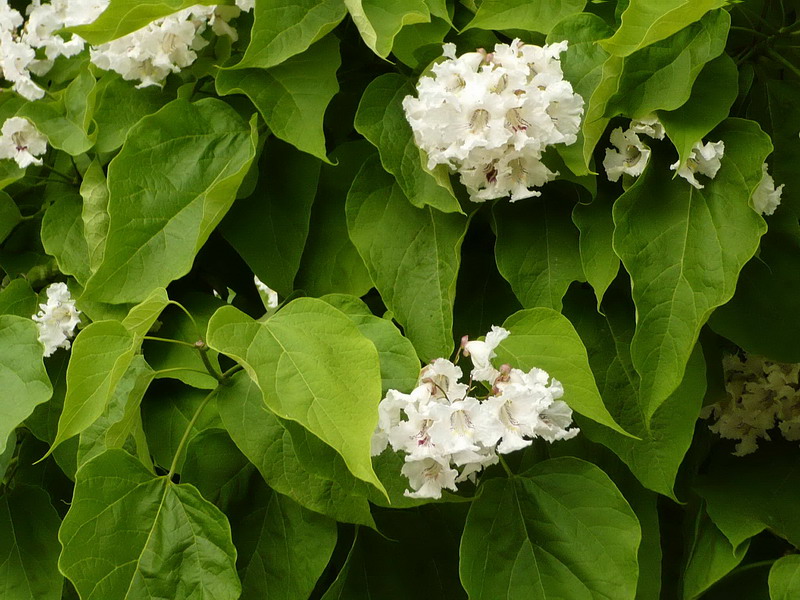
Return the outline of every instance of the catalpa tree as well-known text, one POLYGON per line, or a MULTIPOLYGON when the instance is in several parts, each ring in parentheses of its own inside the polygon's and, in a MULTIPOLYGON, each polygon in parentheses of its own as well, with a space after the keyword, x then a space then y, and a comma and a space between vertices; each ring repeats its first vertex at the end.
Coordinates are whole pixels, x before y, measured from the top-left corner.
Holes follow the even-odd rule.
POLYGON ((3 600, 305 600, 414 599, 529 600, 787 599, 800 597, 800 220, 800 11, 786 0, 189 0, 1 0, 0 13, 0 594, 3 600))

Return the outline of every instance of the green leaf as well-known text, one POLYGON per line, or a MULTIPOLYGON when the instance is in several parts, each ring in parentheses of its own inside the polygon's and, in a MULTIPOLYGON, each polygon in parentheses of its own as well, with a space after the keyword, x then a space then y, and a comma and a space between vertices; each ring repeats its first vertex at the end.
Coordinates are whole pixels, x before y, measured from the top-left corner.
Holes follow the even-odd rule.
POLYGON ((612 294, 603 306, 605 317, 594 310, 587 291, 580 302, 575 294, 566 307, 565 313, 575 327, 587 349, 590 365, 595 376, 600 393, 610 413, 624 430, 638 437, 633 439, 590 422, 579 423, 583 432, 593 441, 603 444, 618 456, 645 487, 676 500, 673 489, 678 469, 691 443, 706 388, 705 364, 699 346, 694 349, 680 385, 653 415, 648 426, 640 407, 638 393, 640 379, 631 362, 630 345, 634 330, 633 309, 625 299, 612 294))
POLYGON ((73 343, 71 357, 67 371, 67 389, 63 411, 59 420, 58 431, 50 451, 66 440, 82 432, 102 415, 120 380, 127 370, 133 358, 135 350, 135 340, 130 331, 117 321, 96 321, 81 330, 73 343))
POLYGON ((170 302, 165 288, 156 288, 140 303, 132 308, 127 315, 122 321, 122 325, 131 332, 131 334, 140 339, 147 334, 161 313, 170 302))
POLYGON ((691 533, 688 537, 688 545, 685 556, 685 562, 682 578, 682 600, 694 600, 701 597, 711 586, 729 573, 741 563, 749 547, 749 541, 742 544, 737 548, 733 547, 730 542, 714 524, 708 516, 702 507, 694 520, 691 533))
POLYGON ((4 241, 22 219, 19 209, 13 199, 6 192, 0 192, 0 242, 4 241))
POLYGON ((467 218, 457 214, 444 214, 430 207, 416 208, 409 203, 395 180, 382 170, 376 158, 366 162, 354 181, 347 198, 347 218, 350 237, 362 258, 385 304, 404 328, 405 335, 413 342, 419 356, 425 361, 451 355, 453 346, 452 324, 460 246, 466 232, 467 218))
POLYGON ((37 312, 38 308, 37 304, 38 300, 37 296, 26 279, 20 278, 11 280, 7 286, 0 290, 0 315, 16 315, 22 317, 29 318, 37 312))
POLYGON ((222 422, 233 440, 245 456, 254 464, 271 488, 291 498, 309 510, 329 516, 339 521, 374 526, 366 498, 352 495, 352 490, 336 481, 316 474, 304 468, 297 455, 293 439, 280 420, 265 404, 260 389, 245 373, 233 377, 230 385, 221 388, 217 397, 217 404, 222 422))
POLYGON ((736 550, 748 539, 767 529, 796 546, 800 545, 800 521, 794 499, 800 491, 800 459, 793 444, 774 439, 771 443, 764 443, 757 453, 742 457, 727 455, 720 456, 709 463, 707 474, 699 478, 694 487, 697 492, 707 503, 707 513, 736 550))
POLYGON ((795 554, 782 557, 775 562, 770 569, 769 578, 769 582, 770 596, 771 600, 790 600, 800 595, 800 555, 795 554))
POLYGON ((372 315, 367 305, 355 297, 340 295, 329 295, 321 298, 346 314, 357 326, 363 335, 372 341, 378 352, 380 363, 382 390, 384 396, 389 389, 405 391, 413 389, 416 385, 420 370, 420 362, 410 340, 402 335, 399 329, 389 320, 372 315))
POLYGON ((272 137, 265 145, 259 164, 262 173, 255 191, 250 197, 238 200, 220 226, 223 235, 260 279, 284 297, 290 295, 294 288, 294 280, 300 265, 309 229, 312 202, 316 193, 320 162, 309 155, 299 152, 272 137))
POLYGON ((141 427, 140 402, 153 379, 154 373, 141 355, 136 355, 111 395, 101 415, 80 434, 77 456, 78 468, 109 448, 131 448, 133 453, 148 454, 145 448, 139 449, 133 440, 129 444, 129 437, 134 436, 141 427))
POLYGON ((384 169, 394 175, 404 194, 414 206, 421 207, 429 205, 443 212, 462 212, 455 197, 450 183, 448 169, 443 165, 438 165, 431 174, 424 168, 422 152, 416 145, 411 128, 406 119, 402 105, 403 97, 415 93, 415 88, 407 78, 397 74, 385 74, 373 80, 366 89, 361 99, 355 119, 355 129, 378 148, 384 169))
POLYGON ((370 441, 377 422, 377 405, 380 399, 380 374, 378 356, 373 344, 361 334, 353 323, 339 311, 322 301, 302 297, 290 303, 264 323, 259 323, 232 307, 221 307, 210 321, 208 343, 211 347, 237 360, 260 387, 266 403, 278 416, 298 422, 340 453, 354 475, 383 491, 383 487, 372 469, 370 457, 370 441))
POLYGON ((561 57, 562 67, 565 79, 571 82, 575 92, 584 99, 584 116, 577 142, 569 146, 559 146, 558 150, 568 166, 576 175, 585 175, 591 173, 590 164, 594 148, 605 130, 609 120, 605 115, 608 101, 616 91, 623 63, 621 59, 611 56, 595 42, 610 35, 613 31, 603 19, 590 13, 581 13, 567 18, 556 25, 547 37, 547 42, 552 43, 565 40, 569 42, 568 49, 561 57))
POLYGON ((0 579, 0 597, 12 600, 60 600, 63 580, 58 568, 59 545, 57 536, 60 520, 45 490, 28 485, 18 485, 9 493, 0 495, 0 572, 4 575, 0 579))
POLYGON ((337 536, 336 521, 310 511, 290 499, 272 490, 262 483, 256 487, 246 508, 237 512, 232 523, 233 537, 239 554, 238 567, 243 589, 242 600, 307 600, 327 565, 336 544, 337 536))
POLYGON ((7 314, 0 316, 0 389, 4 390, 0 396, 0 454, 4 451, 11 432, 33 413, 34 408, 50 399, 53 391, 42 360, 43 347, 38 338, 38 327, 30 318, 7 314))
POLYGON ((362 296, 372 288, 372 282, 363 261, 348 236, 345 207, 347 193, 357 172, 365 160, 374 150, 365 140, 342 144, 330 156, 337 166, 322 164, 308 232, 296 285, 310 296, 320 296, 331 293, 341 293, 362 296))
POLYGON ((700 19, 707 11, 723 7, 727 0, 631 0, 622 15, 622 24, 612 37, 602 42, 602 46, 610 53, 617 56, 627 56, 644 47, 666 38, 700 19))
POLYGON ((129 131, 140 119, 157 111, 172 98, 168 92, 156 86, 151 86, 135 90, 132 82, 123 80, 121 76, 113 72, 106 72, 96 85, 96 104, 93 117, 97 125, 97 135, 95 150, 100 153, 112 152, 122 146, 129 131))
POLYGON ((75 33, 87 41, 90 45, 95 46, 105 43, 141 29, 153 21, 192 6, 199 5, 233 4, 232 2, 213 0, 151 0, 139 3, 131 3, 126 0, 110 0, 108 6, 102 14, 90 24, 71 27, 64 30, 69 33, 75 33))
POLYGON ((690 155, 694 144, 703 138, 726 118, 738 94, 738 72, 735 62, 725 53, 705 65, 696 80, 690 96, 684 105, 676 110, 659 112, 658 116, 666 131, 667 135, 678 151, 682 164, 690 155))
POLYGON ((522 29, 547 34, 563 19, 582 12, 586 4, 586 0, 484 0, 480 4, 477 12, 474 17, 464 29, 476 28, 493 30, 516 29, 522 29))
POLYGON ((267 2, 256 2, 253 13, 254 21, 249 44, 241 61, 229 69, 260 68, 264 69, 275 66, 308 49, 310 45, 322 38, 340 22, 346 14, 346 9, 341 0, 271 0, 267 2))
POLYGON ((392 53, 399 61, 415 70, 423 69, 442 54, 442 46, 445 36, 451 31, 451 25, 448 21, 449 17, 443 18, 432 17, 430 23, 420 23, 404 26, 395 38, 392 49, 392 53))
POLYGON ((510 330, 511 334, 497 349, 497 364, 507 363, 526 372, 534 367, 543 369, 564 385, 564 401, 576 412, 625 435, 625 432, 615 421, 604 405, 599 393, 589 365, 586 350, 573 326, 564 316, 549 308, 535 308, 517 312, 506 320, 502 327, 510 330))
MULTIPOLYGON (((626 58, 616 94, 609 100, 605 116, 612 116, 620 113, 632 118, 643 118, 657 110, 676 110, 690 98, 693 84, 706 63, 720 55, 724 50, 730 23, 730 14, 722 9, 708 14, 700 21, 689 26, 665 40, 658 42, 626 58)), ((722 106, 725 113, 722 118, 728 115, 723 101, 722 106)))
POLYGON ((612 214, 613 203, 615 199, 606 193, 601 193, 589 204, 576 204, 572 213, 572 220, 580 231, 579 240, 580 259, 583 274, 588 282, 593 287, 599 309, 605 293, 618 274, 620 265, 620 261, 613 248, 613 238, 614 226, 612 214))
POLYGON ((633 296, 638 315, 636 331, 631 344, 632 363, 641 376, 640 401, 647 421, 678 385, 701 328, 713 310, 729 300, 733 294, 739 272, 755 252, 765 228, 764 220, 749 206, 749 196, 761 178, 761 165, 771 150, 769 139, 753 121, 729 119, 714 132, 725 144, 725 154, 715 179, 704 181, 705 189, 697 190, 681 178, 672 178, 664 160, 654 156, 655 162, 614 205, 614 247, 631 276, 633 296))
POLYGON ((392 49, 394 38, 404 25, 426 22, 430 22, 430 13, 425 0, 403 0, 403 2, 384 2, 380 0, 344 0, 345 5, 363 40, 368 47, 379 56, 386 58, 392 49))
POLYGON ((91 277, 89 250, 84 233, 84 222, 82 218, 82 203, 81 196, 71 187, 58 185, 56 202, 49 206, 42 220, 41 237, 44 248, 47 253, 55 257, 61 272, 75 277, 78 282, 83 284, 91 277))
POLYGON ((543 192, 543 196, 518 203, 496 203, 493 210, 497 237, 495 252, 498 270, 510 284, 523 307, 530 308, 540 306, 560 310, 563 296, 572 282, 584 279, 579 248, 579 233, 571 219, 573 205, 564 194, 564 190, 574 191, 574 187, 553 187, 543 192))
POLYGON ((608 598, 634 600, 638 573, 637 552, 641 537, 639 524, 631 508, 606 474, 593 465, 574 458, 565 457, 545 461, 519 476, 488 480, 481 485, 482 495, 472 503, 461 542, 461 581, 474 600, 497 598, 543 600, 547 598, 608 598))
POLYGON ((109 194, 105 174, 98 161, 94 160, 85 171, 80 188, 80 194, 82 198, 81 217, 83 224, 83 243, 87 245, 88 265, 92 273, 102 264, 109 224, 108 205, 109 194))
POLYGON ((254 119, 248 127, 230 107, 220 100, 209 98, 192 103, 176 99, 156 113, 142 119, 130 131, 122 149, 109 165, 108 180, 109 197, 108 210, 110 219, 103 261, 87 283, 85 293, 95 300, 116 303, 142 301, 154 288, 162 287, 189 271, 195 255, 232 204, 237 190, 255 154, 256 129, 254 119))
POLYGON ((231 540, 230 527, 224 515, 213 505, 202 498, 196 488, 187 484, 176 485, 165 477, 155 477, 133 457, 121 450, 109 450, 86 464, 78 471, 73 501, 59 532, 63 549, 58 566, 75 586, 83 600, 118 598, 169 598, 177 600, 237 600, 242 588, 235 569, 236 550, 231 540))
POLYGON ((339 89, 336 73, 341 63, 338 46, 338 39, 334 36, 327 36, 304 52, 268 69, 221 70, 216 78, 216 92, 222 96, 238 93, 247 95, 259 111, 274 135, 301 150, 326 161, 326 150, 323 129, 324 114, 329 103, 339 89))

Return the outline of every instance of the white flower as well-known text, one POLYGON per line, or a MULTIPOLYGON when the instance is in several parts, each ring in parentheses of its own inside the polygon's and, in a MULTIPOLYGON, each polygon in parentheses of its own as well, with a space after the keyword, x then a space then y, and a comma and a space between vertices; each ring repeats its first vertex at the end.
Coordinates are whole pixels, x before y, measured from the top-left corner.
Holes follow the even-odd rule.
MULTIPOLYGON (((430 436, 436 448, 441 454, 456 455, 460 453, 478 453, 483 446, 493 446, 503 433, 503 425, 487 406, 474 398, 468 397, 446 405, 442 404, 431 406, 429 410, 429 415, 433 422, 429 429, 430 436)), ((461 464, 456 460, 456 464, 461 464)))
POLYGON ((616 128, 611 132, 610 141, 617 149, 607 149, 603 163, 608 179, 613 182, 618 181, 622 174, 626 174, 637 177, 643 172, 649 160, 651 152, 649 147, 642 143, 638 136, 632 128, 624 131, 620 128, 616 128))
POLYGON ((773 178, 768 173, 768 168, 766 162, 762 166, 762 178, 753 193, 752 199, 754 209, 758 212, 764 215, 772 215, 776 209, 780 205, 782 190, 785 184, 782 184, 776 188, 773 178))
POLYGON ((402 101, 406 117, 412 128, 417 145, 427 153, 429 170, 442 163, 459 174, 473 201, 478 202, 511 195, 512 201, 540 194, 535 189, 557 176, 541 163, 542 153, 548 146, 561 143, 570 144, 576 141, 583 109, 583 100, 563 78, 559 55, 567 49, 567 42, 543 46, 527 45, 517 39, 510 44, 497 44, 491 54, 481 50, 456 57, 454 44, 445 44, 443 50, 445 60, 431 67, 432 76, 421 77, 417 85, 418 97, 408 96, 402 101))
POLYGON ((255 4, 255 0, 235 0, 235 5, 241 10, 245 12, 249 12, 254 8, 255 4))
POLYGON ((42 161, 39 157, 47 151, 47 138, 37 130, 35 126, 25 118, 17 117, 11 117, 4 122, 0 131, 0 158, 15 160, 20 168, 24 168, 32 164, 42 165, 42 161))
POLYGON ((658 119, 656 115, 651 115, 638 120, 632 120, 630 124, 630 130, 638 134, 643 134, 655 139, 662 140, 665 136, 665 129, 658 119))
POLYGON ((485 337, 484 341, 475 340, 467 342, 463 344, 463 354, 471 358, 474 367, 471 373, 471 379, 474 381, 486 381, 493 382, 499 373, 499 371, 493 367, 490 361, 496 356, 495 350, 500 343, 510 335, 510 331, 498 326, 492 326, 491 330, 485 337))
POLYGON ((40 309, 38 313, 32 317, 39 327, 39 340, 44 346, 44 357, 50 357, 57 348, 70 349, 70 339, 73 335, 74 329, 80 322, 80 311, 75 307, 75 303, 65 283, 53 283, 47 289, 47 303, 39 305, 40 309))
POLYGON ((411 498, 424 498, 439 499, 443 488, 457 491, 455 482, 458 472, 450 466, 447 461, 439 458, 426 457, 420 460, 408 458, 401 471, 409 480, 409 484, 415 491, 405 490, 404 495, 411 498))
POLYGON ((464 398, 468 391, 468 385, 459 382, 462 376, 462 369, 446 359, 442 358, 438 358, 421 370, 418 382, 418 386, 428 386, 430 396, 439 399, 447 399, 448 403, 464 398))
POLYGON ((677 170, 677 174, 688 181, 691 185, 698 189, 703 189, 703 185, 699 183, 695 177, 695 173, 701 174, 713 179, 716 175, 721 165, 721 159, 724 153, 724 141, 712 142, 704 144, 700 141, 694 144, 691 154, 682 166, 679 160, 670 166, 671 170, 677 170))
POLYGON ((279 301, 277 292, 271 289, 256 276, 254 276, 254 282, 264 303, 266 308, 269 310, 277 308, 279 301))

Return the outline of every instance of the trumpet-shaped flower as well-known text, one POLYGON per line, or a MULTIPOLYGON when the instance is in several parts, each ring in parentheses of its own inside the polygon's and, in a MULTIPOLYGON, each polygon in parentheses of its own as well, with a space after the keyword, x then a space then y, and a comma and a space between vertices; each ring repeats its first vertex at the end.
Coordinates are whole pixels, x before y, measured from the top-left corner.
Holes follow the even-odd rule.
POLYGON ((44 345, 44 356, 49 357, 59 348, 70 349, 70 339, 73 335, 74 329, 80 322, 80 311, 75 307, 75 303, 65 283, 53 283, 46 290, 47 302, 39 305, 40 311, 31 318, 37 323, 39 330, 39 341, 44 345))
POLYGON ((692 186, 698 189, 702 189, 705 187, 697 181, 695 174, 701 174, 712 179, 715 177, 721 165, 721 160, 724 154, 724 141, 710 142, 704 144, 700 141, 693 146, 692 153, 682 165, 678 160, 670 166, 670 170, 677 170, 677 174, 688 181, 692 186))
POLYGON ((643 143, 632 128, 624 131, 620 128, 616 128, 611 133, 610 140, 616 149, 607 148, 603 163, 608 179, 613 182, 617 182, 624 173, 634 177, 641 175, 649 160, 651 152, 649 147, 643 143))

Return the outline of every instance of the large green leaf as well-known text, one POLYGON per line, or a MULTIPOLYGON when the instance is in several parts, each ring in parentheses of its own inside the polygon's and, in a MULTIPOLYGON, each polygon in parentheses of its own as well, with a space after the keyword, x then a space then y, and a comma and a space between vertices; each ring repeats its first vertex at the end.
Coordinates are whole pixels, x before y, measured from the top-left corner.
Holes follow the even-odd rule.
POLYGON ((727 0, 631 0, 622 15, 622 23, 618 30, 608 39, 603 41, 604 48, 616 56, 627 56, 644 47, 666 38, 701 18, 707 11, 725 6, 727 0))
POLYGON ((240 93, 247 95, 259 111, 274 135, 303 151, 326 161, 326 150, 323 129, 323 119, 327 106, 339 89, 336 73, 341 63, 338 38, 331 35, 316 43, 303 53, 292 57, 280 64, 268 69, 221 70, 216 77, 216 91, 221 95, 240 93))
POLYGON ((284 297, 288 296, 294 288, 294 279, 300 265, 309 229, 312 202, 316 193, 320 162, 309 155, 300 152, 272 137, 265 145, 260 161, 261 175, 255 191, 247 198, 238 200, 221 224, 221 230, 224 236, 260 279, 284 297))
POLYGON ((92 273, 102 263, 108 231, 108 189, 105 174, 99 162, 95 159, 85 171, 80 188, 81 202, 81 218, 83 222, 83 239, 76 242, 85 244, 88 257, 88 267, 92 273))
POLYGON ((60 520, 45 490, 27 485, 18 485, 10 492, 0 495, 0 574, 0 597, 10 600, 60 600, 63 580, 58 568, 59 545, 57 536, 60 520))
POLYGON ((412 204, 418 207, 429 205, 445 212, 461 212, 460 206, 453 193, 447 169, 444 165, 437 166, 431 175, 424 167, 422 155, 414 140, 413 133, 405 117, 402 103, 404 96, 416 93, 414 87, 408 79, 400 75, 391 73, 380 76, 371 82, 362 96, 355 119, 355 129, 379 149, 383 167, 390 173, 394 175, 404 194, 412 204))
POLYGON ((11 279, 11 282, 0 291, 0 315, 14 315, 29 318, 37 312, 38 297, 31 287, 27 280, 23 278, 11 279))
POLYGON ((639 377, 631 364, 630 343, 634 331, 633 310, 625 299, 610 295, 603 307, 605 316, 596 312, 587 291, 579 301, 578 295, 573 296, 566 307, 565 313, 576 328, 588 352, 590 365, 595 376, 600 393, 609 411, 622 428, 640 439, 633 439, 590 422, 580 422, 582 430, 591 440, 601 443, 613 451, 625 463, 644 486, 674 499, 673 485, 680 465, 691 443, 706 387, 705 366, 700 348, 696 347, 690 359, 681 384, 654 414, 647 427, 638 399, 639 377))
POLYGON ((125 0, 110 0, 108 6, 100 16, 90 24, 77 26, 67 29, 66 31, 78 34, 90 44, 95 46, 105 43, 141 29, 153 21, 192 6, 201 5, 234 4, 230 0, 149 0, 145 2, 132 3, 125 0))
POLYGON ((738 72, 735 62, 725 52, 705 65, 699 75, 685 104, 676 110, 660 112, 658 116, 664 127, 668 136, 678 151, 681 162, 685 161, 691 153, 693 145, 704 137, 727 117, 738 92, 738 72))
POLYGON ((608 192, 602 192, 589 204, 576 204, 572 213, 572 219, 579 230, 579 242, 580 258, 583 274, 594 290, 597 301, 599 307, 607 290, 619 272, 620 261, 613 248, 613 236, 614 226, 612 212, 613 203, 615 199, 608 192))
POLYGON ((312 208, 309 234, 303 249, 302 261, 296 286, 313 297, 331 293, 344 293, 362 297, 373 285, 363 261, 349 238, 346 219, 345 204, 348 191, 356 174, 365 160, 374 150, 365 140, 340 145, 330 156, 336 165, 322 165, 314 204, 312 208))
POLYGON ((563 296, 572 282, 584 279, 579 248, 579 232, 571 220, 572 204, 563 193, 565 189, 571 189, 566 186, 543 190, 543 197, 516 203, 497 203, 494 208, 495 225, 497 237, 495 253, 499 271, 510 284, 523 307, 530 308, 540 306, 560 310, 563 296))
POLYGON ((91 275, 89 249, 84 232, 84 222, 82 218, 82 204, 81 196, 71 187, 58 185, 56 201, 49 206, 42 221, 41 238, 46 252, 55 257, 61 272, 72 275, 81 283, 85 283, 91 275))
POLYGON ((745 542, 737 548, 733 547, 730 542, 714 524, 701 506, 697 512, 697 516, 693 521, 691 530, 687 538, 687 547, 684 558, 684 565, 681 581, 682 585, 681 596, 682 600, 694 600, 701 597, 704 592, 739 565, 743 559, 749 547, 749 542, 745 542))
POLYGON ((36 406, 45 402, 51 397, 53 390, 42 360, 43 347, 38 338, 38 328, 32 319, 13 315, 0 315, 0 390, 0 453, 4 451, 11 432, 32 414, 36 406))
POLYGON ((725 144, 725 154, 715 180, 704 180, 705 189, 697 190, 681 178, 672 178, 663 158, 654 157, 654 163, 614 205, 614 247, 631 276, 633 296, 638 315, 636 331, 631 344, 632 362, 641 377, 640 400, 646 421, 678 386, 701 328, 713 310, 731 299, 740 269, 753 255, 766 228, 763 219, 750 207, 749 197, 761 178, 761 165, 771 150, 769 139, 754 122, 730 119, 714 131, 725 144))
POLYGON ((584 99, 584 116, 577 142, 567 147, 558 146, 559 152, 571 170, 577 175, 585 175, 591 172, 590 164, 594 147, 604 132, 609 120, 605 115, 607 103, 616 91, 623 63, 622 59, 611 56, 595 42, 610 35, 612 31, 608 24, 601 18, 591 13, 582 13, 566 18, 554 27, 547 38, 548 43, 566 40, 570 43, 567 50, 561 57, 565 79, 571 82, 576 93, 584 99))
POLYGON ((371 467, 370 441, 377 422, 377 405, 380 399, 380 365, 374 345, 362 335, 346 315, 321 300, 302 298, 290 303, 266 322, 259 323, 232 307, 222 307, 209 322, 208 342, 211 347, 233 358, 243 365, 262 391, 266 403, 278 416, 298 422, 340 453, 355 477, 384 489, 371 467))
POLYGON ((209 98, 193 103, 176 99, 156 113, 142 119, 130 131, 121 151, 110 163, 108 175, 108 209, 110 220, 103 261, 87 283, 85 293, 95 300, 117 303, 141 301, 155 288, 162 287, 189 271, 195 255, 232 204, 237 190, 255 154, 255 119, 249 126, 223 101, 209 98))
POLYGON ((428 6, 424 0, 404 0, 400 2, 386 2, 382 0, 344 0, 344 4, 360 33, 366 45, 378 55, 384 58, 391 52, 394 38, 404 25, 426 22, 430 22, 430 14, 428 6))
POLYGON ((575 411, 618 432, 625 433, 615 421, 604 405, 599 393, 589 365, 585 347, 572 325, 563 315, 549 308, 535 308, 517 312, 509 317, 502 326, 512 333, 497 349, 497 365, 504 363, 526 371, 535 367, 543 369, 564 385, 564 401, 575 411))
POLYGON ((430 23, 420 23, 404 26, 395 38, 392 53, 399 61, 416 71, 423 69, 442 54, 442 46, 445 36, 452 30, 452 25, 448 21, 449 17, 439 18, 432 16, 430 23))
POLYGON ((791 600, 800 596, 800 555, 795 554, 782 557, 776 561, 770 569, 769 580, 770 596, 771 600, 791 600))
POLYGON ((242 600, 307 600, 327 565, 336 544, 337 536, 336 521, 312 512, 260 483, 250 497, 246 508, 238 510, 232 522, 233 536, 239 555, 237 563, 242 584, 242 600))
POLYGON ((267 2, 256 2, 253 14, 254 21, 249 44, 241 61, 229 68, 233 69, 256 68, 268 68, 280 64, 289 58, 305 51, 312 44, 323 37, 341 21, 346 14, 346 8, 341 0, 271 0, 267 2))
POLYGON ((665 40, 656 43, 626 58, 616 94, 610 99, 606 110, 609 117, 620 113, 632 118, 643 118, 657 110, 673 110, 679 108, 689 99, 694 82, 706 63, 720 55, 724 51, 730 20, 729 12, 721 10, 707 14, 700 22, 691 25, 665 40))
POLYGON ((586 4, 586 0, 485 0, 480 3, 477 13, 464 29, 476 28, 493 30, 512 29, 520 29, 533 31, 546 34, 562 19, 581 12, 586 4))
POLYGON ((83 465, 77 474, 74 498, 59 532, 63 549, 58 566, 75 586, 83 600, 151 598, 168 598, 176 600, 237 600, 242 588, 235 569, 236 552, 227 519, 214 505, 204 500, 194 487, 187 484, 175 485, 167 477, 154 477, 138 460, 121 450, 109 450, 83 465))
POLYGON ((58 432, 52 446, 51 450, 66 440, 82 432, 102 415, 117 385, 127 370, 133 358, 135 350, 135 339, 131 332, 117 321, 97 321, 84 328, 76 338, 72 346, 72 353, 67 372, 67 390, 62 413, 59 419, 58 432))
POLYGON ((378 351, 381 369, 382 391, 384 395, 390 389, 404 391, 413 389, 416 385, 420 370, 420 363, 410 339, 404 337, 392 321, 372 314, 366 304, 356 297, 335 294, 321 298, 346 314, 358 327, 362 334, 372 341, 378 351))
POLYGON ((0 242, 4 241, 22 219, 22 216, 14 200, 6 193, 2 192, 0 195, 0 242))
POLYGON ((332 479, 323 477, 306 469, 298 458, 293 439, 280 420, 264 403, 263 396, 257 385, 243 373, 233 377, 230 385, 221 388, 217 398, 217 404, 222 422, 233 440, 242 452, 256 467, 272 489, 291 498, 299 504, 315 512, 332 517, 338 521, 374 526, 366 498, 352 495, 352 489, 332 479))
POLYGON ((406 336, 413 342, 419 356, 425 361, 451 355, 453 346, 452 315, 460 257, 459 252, 468 220, 459 214, 444 214, 430 207, 416 208, 409 203, 395 180, 382 169, 377 159, 373 158, 366 162, 356 177, 347 198, 347 217, 350 236, 365 264, 384 302, 404 329, 406 336))
POLYGON ((461 580, 472 599, 544 600, 551 598, 571 598, 631 600, 635 597, 638 573, 637 552, 641 537, 640 526, 633 511, 608 476, 592 464, 573 458, 566 457, 543 461, 519 476, 488 480, 481 485, 482 493, 473 503, 468 516, 461 543, 461 580))

